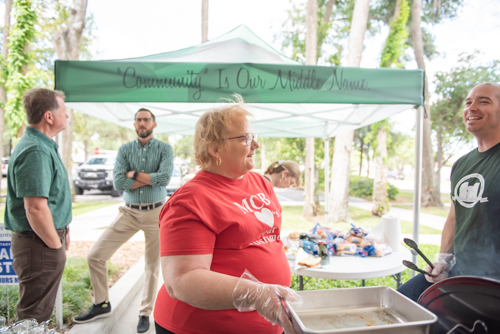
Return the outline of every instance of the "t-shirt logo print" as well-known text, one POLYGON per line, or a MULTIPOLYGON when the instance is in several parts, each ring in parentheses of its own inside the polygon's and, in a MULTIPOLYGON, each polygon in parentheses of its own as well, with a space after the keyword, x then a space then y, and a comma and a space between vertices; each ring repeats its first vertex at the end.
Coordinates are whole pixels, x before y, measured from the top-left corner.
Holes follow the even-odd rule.
POLYGON ((456 185, 454 191, 454 196, 452 196, 452 201, 458 201, 462 206, 467 208, 471 208, 479 202, 488 202, 488 197, 482 198, 485 187, 485 181, 482 175, 477 173, 473 173, 463 177, 456 185), (477 182, 472 185, 469 185, 469 182, 465 182, 470 179, 475 179, 479 180, 479 183, 477 182))
POLYGON ((273 227, 274 223, 274 216, 272 212, 268 209, 266 208, 264 208, 260 211, 262 212, 256 211, 254 212, 255 216, 262 222, 269 226, 269 227, 273 227))

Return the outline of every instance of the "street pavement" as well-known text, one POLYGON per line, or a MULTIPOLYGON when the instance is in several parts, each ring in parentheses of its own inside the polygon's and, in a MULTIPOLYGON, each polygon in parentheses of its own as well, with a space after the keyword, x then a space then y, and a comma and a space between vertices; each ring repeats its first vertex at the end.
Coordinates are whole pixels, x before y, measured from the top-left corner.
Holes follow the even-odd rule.
MULTIPOLYGON (((74 217, 71 226, 71 234, 72 240, 91 241, 95 241, 102 234, 106 227, 112 223, 118 213, 118 207, 123 204, 122 198, 113 198, 107 195, 96 194, 92 194, 77 196, 77 201, 86 201, 107 200, 116 202, 116 204, 87 213, 74 217)), ((138 320, 138 315, 142 294, 140 291, 130 303, 127 308, 109 334, 119 334, 136 333, 136 328, 138 320)), ((289 205, 303 205, 304 201, 303 190, 291 188, 289 189, 275 189, 279 201, 282 206, 289 205)), ((420 224, 440 230, 442 230, 444 224, 445 218, 435 216, 427 214, 420 213, 420 224)), ((389 214, 397 216, 402 220, 413 221, 413 211, 400 208, 391 208, 389 214)), ((371 211, 372 203, 359 198, 350 197, 349 205, 371 211)), ((438 245, 440 244, 440 234, 433 235, 419 235, 419 243, 428 243, 438 245)), ((130 240, 144 240, 144 234, 139 232, 130 240)), ((161 274, 158 289, 163 284, 161 274)), ((152 327, 154 323, 151 315, 150 319, 152 327)), ((408 234, 401 237, 413 237, 408 234)), ((150 333, 154 331, 153 327, 150 331, 150 333)))

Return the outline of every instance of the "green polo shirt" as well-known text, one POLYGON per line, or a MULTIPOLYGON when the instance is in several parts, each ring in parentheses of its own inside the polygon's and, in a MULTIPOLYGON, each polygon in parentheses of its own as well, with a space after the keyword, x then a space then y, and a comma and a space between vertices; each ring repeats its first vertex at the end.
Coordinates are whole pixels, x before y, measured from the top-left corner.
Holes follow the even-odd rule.
POLYGON ((7 196, 4 222, 6 229, 16 232, 32 231, 26 215, 24 204, 24 197, 46 197, 56 229, 61 229, 68 225, 72 218, 71 195, 68 177, 66 170, 57 151, 58 145, 37 129, 27 126, 24 134, 16 146, 9 161, 9 166, 7 178, 7 196))

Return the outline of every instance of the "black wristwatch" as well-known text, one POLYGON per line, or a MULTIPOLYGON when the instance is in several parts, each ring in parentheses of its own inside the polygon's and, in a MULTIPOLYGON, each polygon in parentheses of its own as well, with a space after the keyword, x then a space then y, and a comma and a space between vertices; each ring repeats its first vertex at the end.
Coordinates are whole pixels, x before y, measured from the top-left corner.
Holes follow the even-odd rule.
POLYGON ((132 179, 136 180, 139 173, 138 171, 135 171, 133 175, 132 179))

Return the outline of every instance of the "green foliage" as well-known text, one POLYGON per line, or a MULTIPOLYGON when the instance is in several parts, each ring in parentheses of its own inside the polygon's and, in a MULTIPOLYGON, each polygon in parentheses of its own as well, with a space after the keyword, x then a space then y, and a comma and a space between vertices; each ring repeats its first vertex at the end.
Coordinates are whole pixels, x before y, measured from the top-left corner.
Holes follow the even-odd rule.
POLYGON ((401 0, 400 7, 400 13, 395 19, 390 22, 390 31, 385 43, 382 53, 380 65, 382 67, 391 67, 402 68, 403 65, 400 59, 404 53, 407 46, 405 42, 408 36, 408 32, 406 26, 410 10, 408 0, 401 0))
POLYGON ((180 157, 181 159, 186 160, 192 159, 192 158, 194 154, 194 149, 193 144, 194 136, 189 136, 185 135, 187 136, 182 136, 182 138, 176 142, 176 143, 173 148, 174 150, 174 154, 176 157, 180 157))
MULTIPOLYGON (((318 62, 321 63, 339 66, 342 55, 343 47, 342 41, 348 37, 354 4, 354 0, 337 0, 334 5, 330 17, 326 18, 326 9, 328 1, 324 0, 318 0, 318 4, 317 53, 318 62)), ((282 36, 276 36, 283 37, 282 50, 285 54, 289 54, 291 58, 303 63, 306 63, 305 46, 306 24, 305 20, 306 6, 305 1, 298 4, 293 2, 292 7, 288 12, 288 18, 283 24, 282 36)))
MULTIPOLYGON (((91 295, 92 291, 89 271, 86 259, 82 258, 68 258, 64 270, 62 280, 63 302, 63 315, 64 323, 68 324, 72 323, 72 319, 77 315, 87 310, 92 305, 92 299, 91 295)), ((7 318, 8 323, 14 323, 16 315, 16 308, 19 298, 19 286, 0 286, 0 314, 7 318)), ((110 278, 120 269, 115 265, 108 261, 108 274, 110 278)), ((56 324, 55 313, 52 317, 52 322, 56 324)))
MULTIPOLYGON (((317 223, 324 224, 324 217, 319 216, 313 219, 308 219, 302 216, 303 206, 284 206, 282 209, 282 231, 310 231, 317 223)), ((374 228, 380 221, 380 217, 374 216, 370 210, 366 210, 351 206, 349 207, 350 217, 356 225, 369 229, 374 228)), ((405 220, 401 220, 401 234, 411 234, 413 230, 413 223, 405 220)), ((440 235, 442 231, 421 224, 420 229, 420 234, 436 234, 440 235)), ((334 227, 343 231, 347 231, 351 227, 350 223, 345 222, 343 223, 335 223, 334 227)))
MULTIPOLYGON (((350 180, 350 189, 349 194, 352 196, 364 198, 371 199, 373 191, 373 179, 359 176, 355 175, 351 175, 350 180)), ((398 188, 387 182, 387 191, 389 200, 394 200, 399 192, 398 188)))
POLYGON ((444 153, 444 162, 452 155, 456 153, 463 143, 469 142, 474 138, 465 128, 463 121, 462 113, 464 108, 464 102, 470 90, 478 84, 484 82, 496 82, 500 81, 500 60, 495 60, 490 63, 478 65, 476 58, 479 52, 468 54, 462 54, 458 64, 452 68, 449 72, 437 72, 435 82, 436 87, 435 92, 438 98, 432 106, 431 121, 432 119, 432 128, 437 137, 437 141, 444 153))
MULTIPOLYGON (((74 115, 74 140, 82 142, 88 155, 91 154, 93 149, 97 147, 104 149, 117 150, 120 146, 137 138, 135 130, 125 128, 121 126, 90 116, 84 114, 75 110, 74 115)), ((133 120, 130 121, 132 124, 133 120)))
MULTIPOLYGON (((428 1, 422 1, 422 20, 423 24, 422 29, 422 35, 424 46, 424 53, 427 58, 431 59, 438 54, 438 53, 434 44, 434 37, 431 32, 432 27, 431 24, 436 24, 442 22, 443 20, 452 18, 456 16, 458 11, 463 4, 465 0, 430 0, 428 1)), ((373 20, 388 24, 394 16, 396 4, 396 0, 372 0, 370 4, 370 18, 373 20)), ((412 26, 412 17, 410 14, 407 21, 407 29, 411 33, 412 26)), ((406 43, 413 47, 413 35, 409 33, 406 43)), ((413 1, 410 1, 409 6, 411 11, 413 1)))
POLYGON ((7 62, 7 79, 6 86, 9 92, 9 97, 6 106, 6 117, 8 121, 10 135, 14 137, 25 122, 25 116, 24 109, 22 105, 22 96, 24 92, 35 84, 35 77, 33 73, 28 71, 28 67, 33 61, 33 54, 30 50, 30 45, 35 37, 35 25, 37 22, 36 14, 32 7, 31 1, 27 0, 17 0, 13 2, 12 12, 15 24, 12 24, 9 39, 9 52, 7 62))

